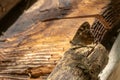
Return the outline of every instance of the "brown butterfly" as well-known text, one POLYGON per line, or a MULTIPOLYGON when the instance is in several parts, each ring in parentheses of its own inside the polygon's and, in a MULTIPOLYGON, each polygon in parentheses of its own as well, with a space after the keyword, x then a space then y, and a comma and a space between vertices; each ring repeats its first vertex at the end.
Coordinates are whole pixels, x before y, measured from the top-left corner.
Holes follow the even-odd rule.
POLYGON ((94 37, 91 32, 90 28, 90 24, 88 22, 84 22, 79 28, 76 33, 72 40, 69 42, 73 45, 88 45, 94 42, 94 37))

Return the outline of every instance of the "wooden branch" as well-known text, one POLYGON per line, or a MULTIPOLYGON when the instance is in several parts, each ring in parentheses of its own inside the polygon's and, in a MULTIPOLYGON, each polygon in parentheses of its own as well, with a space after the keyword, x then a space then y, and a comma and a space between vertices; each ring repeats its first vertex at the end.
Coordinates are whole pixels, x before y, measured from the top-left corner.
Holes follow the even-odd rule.
POLYGON ((108 53, 104 47, 100 44, 96 45, 98 46, 93 46, 93 48, 85 47, 81 47, 77 48, 77 46, 75 49, 75 47, 68 50, 64 55, 64 56, 57 65, 56 67, 50 75, 47 80, 98 80, 98 75, 105 66, 107 64, 108 58, 107 53, 108 55, 108 53), (88 53, 93 49, 94 47, 94 49, 91 54, 88 55, 88 53), (87 55, 89 56, 86 56, 87 55))
POLYGON ((90 26, 88 22, 84 22, 80 27, 76 33, 76 34, 73 39, 72 43, 76 43, 74 44, 72 44, 72 48, 65 52, 64 56, 63 57, 57 65, 56 67, 50 75, 47 80, 98 80, 98 76, 99 74, 103 69, 107 63, 108 61, 108 52, 103 45, 99 43, 95 43, 94 41, 94 37, 93 37, 91 32, 90 30, 90 26))

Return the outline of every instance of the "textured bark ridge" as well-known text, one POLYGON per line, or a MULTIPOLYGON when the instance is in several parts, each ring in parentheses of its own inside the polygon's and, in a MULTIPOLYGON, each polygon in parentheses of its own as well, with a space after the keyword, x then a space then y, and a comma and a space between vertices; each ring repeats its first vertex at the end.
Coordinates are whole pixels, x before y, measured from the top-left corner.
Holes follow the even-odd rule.
POLYGON ((67 51, 65 53, 63 57, 57 65, 56 67, 50 75, 47 80, 98 80, 98 75, 102 70, 104 68, 108 61, 108 52, 103 45, 99 43, 95 43, 93 37, 91 37, 92 35, 90 31, 90 27, 88 23, 86 22, 81 25, 81 26, 78 30, 74 38, 73 37, 73 42, 71 43, 76 42, 76 44, 72 44, 72 47, 73 48, 71 48, 67 51), (82 40, 78 42, 77 38, 78 39, 85 39, 83 40, 82 40), (83 30, 81 29, 84 28, 83 30), (79 32, 79 36, 78 34, 79 32), (87 39, 87 43, 86 41, 87 39))
POLYGON ((107 56, 107 52, 105 48, 100 44, 97 44, 97 46, 91 45, 91 47, 78 47, 72 48, 67 51, 64 56, 61 60, 57 65, 53 72, 50 75, 47 80, 98 80, 98 75, 103 68, 104 68, 107 63, 108 58, 107 56), (91 50, 93 50, 92 53, 91 52, 90 54, 91 50))

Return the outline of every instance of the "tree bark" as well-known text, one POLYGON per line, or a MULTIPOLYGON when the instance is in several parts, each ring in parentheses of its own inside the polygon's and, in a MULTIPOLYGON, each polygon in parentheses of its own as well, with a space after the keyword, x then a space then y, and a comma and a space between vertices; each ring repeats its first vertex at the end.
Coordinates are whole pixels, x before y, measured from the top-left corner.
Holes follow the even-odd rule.
MULTIPOLYGON (((48 2, 49 4, 52 3, 47 1, 52 1, 54 4, 54 0, 42 0, 45 1, 43 4, 41 0, 37 0, 40 1, 36 10, 36 5, 29 10, 22 14, 18 20, 4 33, 2 37, 0 37, 0 63, 1 61, 0 68, 0 77, 13 80, 15 79, 25 80, 30 78, 31 77, 41 77, 41 79, 46 80, 47 77, 64 53, 70 46, 69 42, 73 36, 73 35, 79 27, 79 25, 85 21, 87 21, 91 22, 91 25, 94 19, 89 19, 75 20, 77 19, 69 20, 50 21, 48 22, 40 22, 40 17, 43 20, 48 18, 69 16, 82 15, 91 13, 99 13, 104 5, 106 5, 108 2, 101 1, 104 3, 98 3, 102 6, 98 8, 100 9, 96 11, 96 7, 91 7, 91 5, 95 5, 96 1, 91 2, 86 5, 81 5, 81 0, 78 0, 79 3, 78 3, 72 8, 71 9, 72 3, 66 4, 66 2, 62 1, 62 6, 64 7, 61 7, 54 5, 49 9, 48 10, 49 6, 48 3, 46 8, 46 3, 48 2), (41 4, 43 8, 42 9, 41 11, 41 4), (80 10, 81 14, 78 10, 80 10), (89 10, 92 9, 94 10, 89 10)), ((88 66, 89 65, 85 64, 85 73, 87 70, 88 77, 89 75, 88 73, 93 76, 89 71, 88 66)), ((83 60, 88 57, 84 57, 80 60, 83 60)), ((97 55, 96 53, 96 58, 98 57, 98 54, 97 55)), ((86 50, 93 49, 91 48, 90 48, 86 50)), ((88 62, 86 59, 85 63, 88 62)), ((83 1, 82 3, 85 3, 84 0, 83 1)), ((83 61, 80 61, 81 65, 82 64, 81 62, 83 61)), ((68 1, 70 0, 66 0, 64 1, 68 1)), ((85 49, 88 47, 84 47, 85 49)), ((101 60, 101 56, 100 56, 100 60, 101 60)), ((95 65, 97 65, 96 63, 95 61, 95 65)), ((82 69, 80 69, 81 71, 82 73, 82 69)), ((103 55, 101 54, 99 54, 99 55, 103 55)))
POLYGON ((50 75, 47 80, 99 80, 98 75, 104 68, 107 63, 108 58, 106 49, 100 44, 98 44, 95 48, 95 50, 87 57, 86 58, 86 53, 88 53, 89 49, 85 47, 86 48, 81 48, 83 47, 73 50, 72 48, 67 51, 64 55, 64 56, 57 65, 53 71, 50 75))
POLYGON ((48 80, 96 80, 100 79, 98 77, 99 73, 103 70, 106 65, 108 61, 108 52, 102 44, 98 43, 94 43, 94 37, 92 37, 92 32, 91 34, 89 27, 90 29, 90 25, 86 22, 82 24, 78 30, 76 34, 71 42, 72 44, 72 48, 71 48, 67 51, 66 51, 64 55, 53 71, 49 76, 47 79, 48 80))

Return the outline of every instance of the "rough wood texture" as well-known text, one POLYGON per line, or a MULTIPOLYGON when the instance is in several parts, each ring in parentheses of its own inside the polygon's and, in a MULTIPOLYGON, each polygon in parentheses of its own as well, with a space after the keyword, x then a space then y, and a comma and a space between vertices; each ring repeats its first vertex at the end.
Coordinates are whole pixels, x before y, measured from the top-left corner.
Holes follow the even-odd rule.
POLYGON ((98 44, 95 48, 94 52, 89 55, 88 54, 88 58, 86 55, 90 49, 85 47, 83 49, 83 47, 73 50, 73 48, 72 48, 66 52, 64 56, 61 60, 57 65, 56 67, 50 75, 47 80, 98 80, 98 75, 103 68, 104 68, 107 63, 108 58, 106 54, 107 52, 104 47, 100 44, 98 44), (87 51, 84 51, 85 50, 87 51))
POLYGON ((0 19, 6 15, 13 7, 21 1, 22 0, 0 0, 0 19))
POLYGON ((106 48, 99 43, 95 43, 94 41, 94 37, 92 37, 92 33, 90 31, 90 25, 86 22, 82 24, 78 30, 74 38, 73 37, 73 41, 70 41, 74 44, 72 44, 72 48, 67 51, 66 52, 63 57, 57 65, 53 71, 50 75, 47 80, 99 80, 98 75, 103 69, 107 63, 108 61, 108 51, 105 49, 106 48))
POLYGON ((34 5, 34 7, 31 7, 30 10, 24 12, 24 14, 20 16, 20 17, 4 34, 0 39, 0 55, 2 56, 1 60, 0 69, 0 77, 13 80, 20 79, 20 80, 24 80, 28 79, 36 74, 40 76, 42 80, 46 80, 46 79, 48 75, 49 71, 42 75, 41 74, 41 73, 45 73, 40 71, 40 68, 48 70, 54 69, 49 67, 50 66, 55 66, 60 58, 61 58, 63 54, 70 46, 69 42, 72 38, 77 29, 79 28, 80 24, 84 22, 84 21, 88 21, 92 24, 93 20, 95 19, 82 19, 64 20, 45 22, 40 22, 41 18, 42 19, 53 17, 59 17, 79 15, 90 14, 88 13, 94 14, 99 13, 104 5, 105 5, 109 2, 106 0, 107 1, 99 0, 102 2, 96 3, 100 5, 99 6, 95 6, 96 2, 98 2, 98 0, 94 1, 76 0, 72 0, 75 2, 69 2, 69 0, 66 0, 61 3, 63 7, 62 8, 57 5, 53 3, 57 2, 56 3, 60 1, 59 0, 38 0, 39 2, 34 5), (41 72, 36 73, 36 69, 37 69, 41 72), (69 7, 66 3, 66 1, 69 5, 69 7), (37 4, 37 8, 36 9, 36 4, 37 4), (47 8, 46 6, 47 3, 47 8), (52 14, 54 13, 55 15, 52 14))

